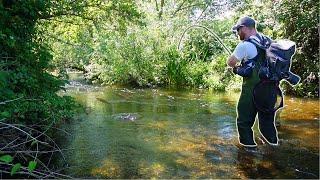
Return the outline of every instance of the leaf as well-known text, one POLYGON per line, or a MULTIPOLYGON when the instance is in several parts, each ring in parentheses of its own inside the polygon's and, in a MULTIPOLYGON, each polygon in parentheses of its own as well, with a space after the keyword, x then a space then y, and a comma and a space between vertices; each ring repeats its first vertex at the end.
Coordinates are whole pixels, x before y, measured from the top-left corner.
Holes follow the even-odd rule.
POLYGON ((36 141, 35 139, 33 142, 32 140, 31 146, 32 146, 38 143, 37 139, 36 141))
POLYGON ((16 164, 12 167, 11 171, 10 175, 11 173, 11 176, 15 174, 16 174, 16 172, 20 170, 21 166, 21 165, 22 164, 18 163, 16 164))
POLYGON ((5 118, 9 118, 10 117, 10 113, 8 111, 4 111, 3 113, 2 111, 0 115, 5 118))
POLYGON ((8 163, 12 162, 13 158, 11 155, 4 155, 0 157, 0 161, 2 161, 8 163))
POLYGON ((37 162, 33 161, 30 161, 28 167, 29 172, 31 172, 36 168, 37 162))

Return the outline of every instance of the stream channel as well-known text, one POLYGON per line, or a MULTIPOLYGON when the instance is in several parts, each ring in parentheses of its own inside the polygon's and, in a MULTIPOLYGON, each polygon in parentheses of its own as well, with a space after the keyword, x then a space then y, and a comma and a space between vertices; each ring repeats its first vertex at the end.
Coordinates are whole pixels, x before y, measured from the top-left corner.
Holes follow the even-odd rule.
POLYGON ((62 125, 63 129, 69 133, 63 134, 60 146, 64 150, 65 160, 61 160, 65 167, 64 173, 77 178, 196 178, 310 178, 319 179, 319 99, 308 99, 285 96, 285 105, 277 119, 280 146, 272 147, 263 141, 256 124, 254 125, 255 137, 259 149, 255 152, 248 152, 239 147, 236 126, 236 104, 240 93, 221 93, 210 91, 206 89, 184 90, 153 88, 144 89, 117 87, 105 87, 86 85, 82 79, 81 74, 70 73, 70 82, 66 87, 66 91, 60 94, 74 97, 84 108, 83 112, 76 115, 75 119, 62 125))

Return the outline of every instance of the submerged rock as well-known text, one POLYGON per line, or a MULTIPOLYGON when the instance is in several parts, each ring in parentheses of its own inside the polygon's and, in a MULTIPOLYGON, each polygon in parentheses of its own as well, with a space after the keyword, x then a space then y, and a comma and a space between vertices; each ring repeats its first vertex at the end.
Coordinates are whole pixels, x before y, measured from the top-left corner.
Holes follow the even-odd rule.
POLYGON ((106 100, 98 97, 96 99, 101 102, 108 104, 110 103, 106 100))
POLYGON ((138 119, 139 115, 135 113, 121 113, 119 114, 113 115, 113 118, 117 120, 130 121, 136 121, 138 119))
POLYGON ((95 85, 91 85, 81 81, 76 81, 72 80, 70 81, 64 85, 64 89, 66 89, 68 91, 87 92, 96 91, 100 91, 99 90, 100 87, 95 85))

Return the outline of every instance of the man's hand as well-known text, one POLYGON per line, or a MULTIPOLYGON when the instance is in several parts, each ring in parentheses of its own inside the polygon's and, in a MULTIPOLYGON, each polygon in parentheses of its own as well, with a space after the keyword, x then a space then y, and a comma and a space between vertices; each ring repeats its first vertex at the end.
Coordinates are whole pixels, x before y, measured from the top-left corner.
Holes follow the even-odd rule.
POLYGON ((233 68, 237 66, 237 63, 240 61, 233 55, 231 55, 228 60, 227 63, 227 65, 233 68))
POLYGON ((237 72, 238 66, 236 66, 232 68, 232 72, 235 74, 237 74, 237 72))

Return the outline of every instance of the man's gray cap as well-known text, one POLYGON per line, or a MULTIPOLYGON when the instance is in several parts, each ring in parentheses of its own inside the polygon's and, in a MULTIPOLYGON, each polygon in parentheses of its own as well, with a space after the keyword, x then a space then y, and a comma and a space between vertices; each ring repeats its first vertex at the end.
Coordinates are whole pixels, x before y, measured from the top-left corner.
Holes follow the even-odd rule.
POLYGON ((237 24, 233 26, 232 31, 236 32, 239 28, 243 26, 250 27, 255 27, 255 20, 248 16, 243 16, 245 17, 240 18, 237 23, 237 24))

